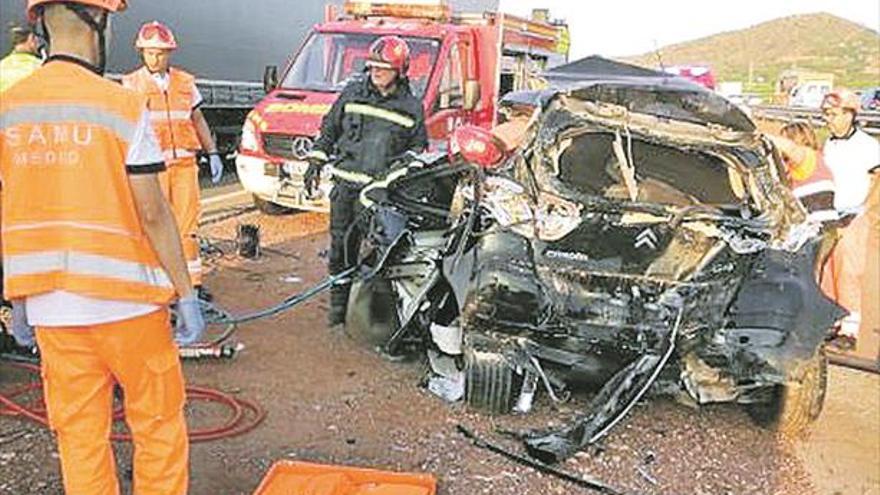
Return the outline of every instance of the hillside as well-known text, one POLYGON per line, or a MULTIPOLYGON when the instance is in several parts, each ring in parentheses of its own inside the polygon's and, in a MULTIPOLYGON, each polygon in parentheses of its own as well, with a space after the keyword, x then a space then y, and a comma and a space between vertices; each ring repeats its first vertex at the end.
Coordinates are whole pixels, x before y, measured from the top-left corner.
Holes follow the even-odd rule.
MULTIPOLYGON (((748 81, 750 63, 754 82, 769 87, 782 70, 793 68, 835 73, 836 84, 855 88, 880 85, 880 34, 866 27, 826 13, 819 13, 781 18, 741 30, 726 32, 704 38, 660 48, 664 65, 695 63, 707 63, 713 67, 720 81, 748 81)), ((656 67, 657 59, 655 52, 623 59, 647 67, 656 67)))

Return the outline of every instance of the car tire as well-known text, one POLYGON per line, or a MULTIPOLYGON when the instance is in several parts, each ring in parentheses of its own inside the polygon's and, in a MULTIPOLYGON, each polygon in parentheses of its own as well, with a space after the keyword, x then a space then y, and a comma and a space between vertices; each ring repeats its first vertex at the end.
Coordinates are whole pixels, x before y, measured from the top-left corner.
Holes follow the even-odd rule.
POLYGON ((287 214, 292 212, 292 209, 270 202, 272 201, 265 200, 253 194, 253 200, 254 204, 259 211, 265 214, 274 216, 287 214))
POLYGON ((761 426, 775 431, 779 436, 789 439, 799 438, 806 434, 810 426, 820 415, 823 408, 827 387, 827 374, 828 360, 824 348, 819 349, 811 359, 805 363, 785 385, 778 385, 773 388, 770 401, 747 405, 747 410, 752 419, 761 426))
POLYGON ((357 280, 352 284, 346 309, 345 328, 345 333, 356 341, 374 347, 383 347, 399 325, 395 310, 396 302, 391 285, 387 280, 376 277, 368 281, 357 280))
POLYGON ((514 402, 517 385, 517 376, 512 368, 501 354, 497 353, 477 351, 470 349, 465 352, 465 401, 470 408, 489 414, 506 414, 511 412, 514 402))

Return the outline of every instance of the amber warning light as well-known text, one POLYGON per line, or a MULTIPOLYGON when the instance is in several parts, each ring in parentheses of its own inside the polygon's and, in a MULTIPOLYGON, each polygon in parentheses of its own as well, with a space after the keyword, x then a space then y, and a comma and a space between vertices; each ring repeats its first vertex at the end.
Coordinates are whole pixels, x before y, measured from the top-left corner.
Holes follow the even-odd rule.
POLYGON ((423 18, 437 20, 445 20, 451 18, 451 7, 443 0, 409 0, 405 2, 395 2, 391 1, 375 2, 367 0, 365 1, 347 1, 344 5, 344 11, 346 15, 357 17, 387 17, 410 18, 423 18))

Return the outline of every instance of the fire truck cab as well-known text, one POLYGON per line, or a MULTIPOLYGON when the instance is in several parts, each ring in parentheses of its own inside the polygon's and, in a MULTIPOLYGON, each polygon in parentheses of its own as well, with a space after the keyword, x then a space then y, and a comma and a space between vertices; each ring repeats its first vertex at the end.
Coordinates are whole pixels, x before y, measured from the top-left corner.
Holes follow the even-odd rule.
POLYGON ((354 77, 363 72, 370 44, 381 35, 398 35, 407 41, 412 52, 408 74, 413 92, 423 102, 431 149, 446 150, 448 137, 455 128, 468 123, 490 129, 495 123, 498 98, 508 91, 530 88, 539 83, 537 73, 567 61, 568 33, 565 25, 546 22, 546 11, 541 11, 545 19, 529 20, 498 13, 456 14, 441 0, 415 3, 346 2, 342 16, 329 7, 326 21, 315 26, 281 75, 270 66, 266 73, 267 96, 257 104, 245 120, 236 164, 240 183, 252 194, 258 207, 265 212, 274 213, 289 209, 326 211, 329 207, 327 199, 331 185, 329 180, 321 180, 321 192, 309 199, 303 191, 302 176, 308 166, 305 159, 320 129, 321 121, 344 86, 354 77))

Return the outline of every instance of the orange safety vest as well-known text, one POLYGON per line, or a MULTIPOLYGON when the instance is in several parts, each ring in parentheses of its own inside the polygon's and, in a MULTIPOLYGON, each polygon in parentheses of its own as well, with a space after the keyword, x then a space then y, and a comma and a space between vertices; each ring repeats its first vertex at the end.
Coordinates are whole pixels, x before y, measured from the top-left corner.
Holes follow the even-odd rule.
POLYGON ((789 170, 792 183, 792 192, 802 203, 807 210, 809 219, 818 222, 828 222, 838 220, 839 215, 834 206, 835 187, 832 172, 825 164, 821 151, 806 149, 806 158, 800 163, 794 164, 789 170))
POLYGON ((167 91, 162 91, 146 67, 142 68, 124 76, 122 81, 124 86, 147 96, 151 122, 166 159, 171 160, 195 155, 192 151, 202 149, 192 119, 192 106, 195 78, 187 72, 173 68, 168 71, 170 79, 167 91))
POLYGON ((129 145, 145 108, 145 100, 140 96, 73 63, 52 60, 32 75, 31 83, 10 88, 0 100, 0 174, 4 187, 2 193, 2 245, 5 297, 15 299, 60 290, 100 299, 165 304, 174 294, 172 283, 160 263, 144 231, 136 208, 125 165, 129 145))

